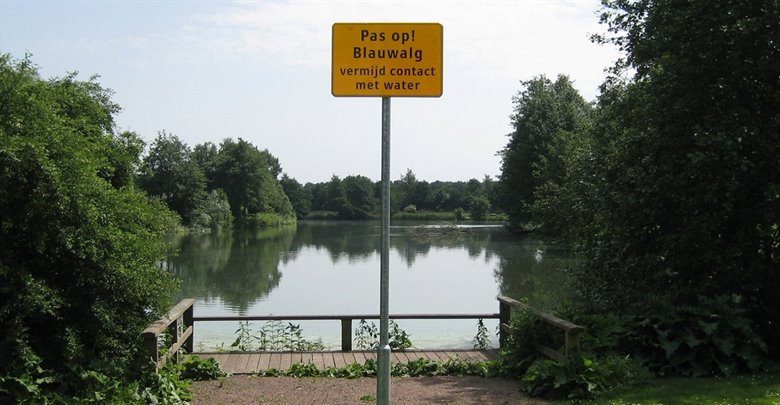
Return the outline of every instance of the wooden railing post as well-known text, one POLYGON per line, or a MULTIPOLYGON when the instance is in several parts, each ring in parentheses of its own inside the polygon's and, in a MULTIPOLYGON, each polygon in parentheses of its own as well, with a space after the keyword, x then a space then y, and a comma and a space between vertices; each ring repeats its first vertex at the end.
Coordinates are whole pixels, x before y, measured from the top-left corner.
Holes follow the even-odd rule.
POLYGON ((507 338, 507 333, 505 325, 509 325, 510 320, 511 316, 511 307, 508 303, 504 301, 499 299, 499 348, 505 347, 507 338))
POLYGON ((178 360, 179 353, 179 349, 186 344, 191 345, 193 329, 192 324, 194 320, 192 313, 193 299, 185 299, 169 310, 168 314, 149 325, 142 333, 144 343, 144 349, 146 353, 156 364, 158 370, 170 359, 178 360), (158 347, 159 335, 166 331, 171 335, 173 342, 166 343, 166 353, 161 357, 158 347), (182 326, 185 322, 189 322, 190 326, 182 326), (185 315, 189 311, 189 315, 185 315))
POLYGON ((574 352, 580 350, 579 338, 582 331, 580 327, 574 329, 566 331, 565 336, 565 341, 564 354, 568 361, 570 360, 574 352))
POLYGON ((185 342, 183 347, 186 352, 190 354, 194 352, 194 320, 193 322, 194 314, 194 305, 190 305, 183 315, 184 326, 184 330, 186 330, 192 326, 192 332, 185 342))
POLYGON ((342 339, 341 348, 342 351, 352 351, 352 318, 341 318, 341 341, 342 339))
MULTIPOLYGON (((173 344, 179 341, 180 333, 180 327, 179 327, 181 319, 177 317, 167 328, 167 332, 171 338, 171 342, 166 342, 166 347, 169 348, 173 344)), ((167 358, 173 360, 175 364, 179 359, 179 355, 178 351, 167 354, 167 358)))
POLYGON ((143 341, 144 351, 148 359, 146 360, 151 359, 157 367, 159 360, 159 355, 157 334, 150 332, 143 332, 143 341))

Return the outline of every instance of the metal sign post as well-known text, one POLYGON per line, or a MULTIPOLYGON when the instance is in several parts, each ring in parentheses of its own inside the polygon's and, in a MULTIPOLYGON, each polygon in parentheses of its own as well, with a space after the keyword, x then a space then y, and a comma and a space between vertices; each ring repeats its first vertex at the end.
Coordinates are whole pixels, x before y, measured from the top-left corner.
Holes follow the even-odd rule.
POLYGON ((382 130, 381 153, 382 208, 381 231, 380 297, 380 341, 378 357, 377 382, 377 404, 389 404, 390 392, 390 367, 391 349, 389 343, 389 250, 390 228, 390 97, 382 97, 382 130))
POLYGON ((389 343, 389 265, 390 207, 390 97, 441 97, 443 84, 443 27, 437 23, 334 23, 332 30, 333 41, 331 75, 331 93, 337 97, 382 97, 382 132, 381 155, 382 206, 380 276, 380 340, 378 353, 377 386, 377 402, 381 405, 390 404, 390 375, 391 349, 389 343))

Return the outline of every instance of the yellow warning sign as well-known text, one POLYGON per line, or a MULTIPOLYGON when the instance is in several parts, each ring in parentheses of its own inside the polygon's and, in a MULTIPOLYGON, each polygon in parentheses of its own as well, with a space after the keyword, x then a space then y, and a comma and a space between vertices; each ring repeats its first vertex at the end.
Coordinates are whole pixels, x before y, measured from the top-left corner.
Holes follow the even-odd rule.
POLYGON ((337 96, 414 97, 438 97, 442 96, 443 70, 443 26, 437 23, 334 23, 332 30, 332 95, 337 96))

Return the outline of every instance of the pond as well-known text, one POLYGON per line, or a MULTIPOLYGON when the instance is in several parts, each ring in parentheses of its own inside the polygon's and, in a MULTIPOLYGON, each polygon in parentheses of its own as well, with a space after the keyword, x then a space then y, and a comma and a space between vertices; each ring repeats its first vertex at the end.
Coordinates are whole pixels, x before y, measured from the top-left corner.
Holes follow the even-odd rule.
MULTIPOLYGON (((163 265, 181 281, 181 292, 174 298, 195 297, 195 316, 240 315, 310 315, 379 314, 380 221, 301 221, 295 226, 215 234, 191 234, 180 237, 175 243, 178 253, 170 257, 163 265)), ((506 295, 517 299, 525 297, 535 306, 546 307, 566 296, 566 267, 572 264, 569 253, 531 237, 521 237, 507 232, 501 225, 473 223, 462 225, 398 221, 391 224, 390 253, 390 313, 498 313, 497 295, 506 295)), ((399 320, 397 325, 410 334, 414 348, 469 348, 477 330, 477 320, 399 320)), ((227 349, 235 338, 238 322, 197 322, 195 338, 195 350, 227 349)), ((297 321, 307 338, 320 339, 330 348, 340 348, 340 323, 336 321, 297 321)), ((494 335, 498 320, 484 320, 488 330, 494 335)), ((497 345, 495 334, 491 341, 497 345)))

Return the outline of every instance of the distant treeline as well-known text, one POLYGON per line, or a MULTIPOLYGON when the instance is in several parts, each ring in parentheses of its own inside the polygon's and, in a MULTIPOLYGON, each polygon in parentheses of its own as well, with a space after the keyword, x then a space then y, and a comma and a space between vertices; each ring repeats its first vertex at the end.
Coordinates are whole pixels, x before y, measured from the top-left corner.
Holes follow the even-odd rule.
MULTIPOLYGON (((432 218, 441 212, 453 213, 447 218, 464 219, 467 213, 471 220, 484 220, 495 204, 493 199, 495 183, 488 175, 482 181, 476 180, 448 182, 440 181, 429 182, 417 179, 411 169, 407 169, 406 173, 391 183, 391 213, 405 213, 407 218, 432 218)), ((359 175, 348 176, 342 179, 334 175, 329 182, 301 184, 294 179, 283 175, 281 181, 282 187, 292 203, 298 218, 315 217, 346 219, 364 219, 378 216, 381 211, 381 183, 359 175)))
POLYGON ((183 224, 193 228, 228 228, 235 222, 240 225, 252 225, 275 224, 295 221, 294 211, 278 180, 281 170, 278 159, 266 150, 261 150, 241 138, 236 141, 230 138, 224 140, 217 146, 209 142, 197 145, 192 149, 174 135, 161 131, 150 146, 149 152, 142 160, 138 180, 138 185, 150 195, 160 199, 181 217, 183 224))
MULTIPOLYGON (((240 138, 236 142, 228 137, 218 145, 207 142, 191 148, 175 135, 161 132, 150 145, 148 154, 143 158, 138 175, 138 185, 150 195, 163 201, 180 216, 184 225, 195 229, 216 229, 230 227, 234 222, 239 225, 270 225, 293 222, 298 218, 366 219, 379 216, 381 211, 381 183, 359 175, 348 176, 342 179, 334 175, 329 182, 302 184, 282 172, 280 161, 267 150, 262 150, 240 138)), ((447 212, 446 219, 462 219, 485 220, 495 205, 494 196, 495 182, 487 175, 482 181, 476 180, 449 182, 436 181, 431 183, 418 180, 411 169, 391 184, 391 208, 393 213, 403 212, 407 218, 433 218, 436 213, 447 212)), ((144 144, 136 138, 140 149, 144 144)))

